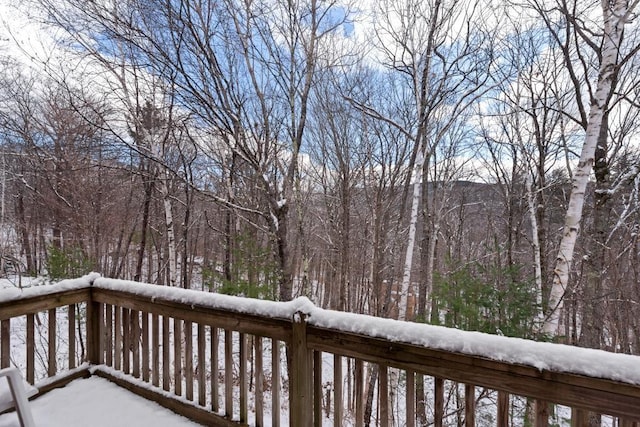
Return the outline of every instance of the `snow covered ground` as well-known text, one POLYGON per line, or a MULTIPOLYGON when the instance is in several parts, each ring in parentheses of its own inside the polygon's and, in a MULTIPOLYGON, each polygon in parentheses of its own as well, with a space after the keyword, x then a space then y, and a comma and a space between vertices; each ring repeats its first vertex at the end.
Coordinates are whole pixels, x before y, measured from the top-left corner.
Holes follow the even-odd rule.
MULTIPOLYGON (((75 380, 63 388, 54 390, 35 400, 30 403, 35 423, 39 427, 106 427, 135 425, 139 427, 186 427, 199 425, 162 407, 154 402, 146 400, 112 383, 105 379, 94 376, 88 379, 75 380)), ((0 427, 20 427, 16 413, 0 415, 0 427)))

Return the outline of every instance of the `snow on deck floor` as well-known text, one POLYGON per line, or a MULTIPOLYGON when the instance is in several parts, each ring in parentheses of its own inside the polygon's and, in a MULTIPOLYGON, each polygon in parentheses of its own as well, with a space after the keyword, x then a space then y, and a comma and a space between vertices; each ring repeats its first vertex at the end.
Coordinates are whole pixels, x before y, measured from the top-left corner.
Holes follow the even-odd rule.
MULTIPOLYGON (((79 379, 72 382, 65 387, 50 392, 35 400, 30 402, 31 408, 35 423, 39 427, 111 427, 133 425, 140 427, 186 427, 199 425, 155 403, 140 397, 104 379, 95 376, 87 379, 79 379)), ((14 411, 8 414, 0 415, 0 427, 19 427, 17 415, 14 411)))

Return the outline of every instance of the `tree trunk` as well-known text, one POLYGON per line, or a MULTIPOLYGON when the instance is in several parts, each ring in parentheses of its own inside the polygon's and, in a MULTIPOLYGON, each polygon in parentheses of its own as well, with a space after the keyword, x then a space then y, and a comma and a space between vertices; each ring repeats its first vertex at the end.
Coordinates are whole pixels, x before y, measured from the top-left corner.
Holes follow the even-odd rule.
POLYGON ((604 34, 601 55, 600 70, 595 94, 591 104, 585 138, 579 162, 574 172, 572 189, 565 219, 565 224, 554 271, 554 277, 550 294, 549 305, 550 312, 547 317, 543 326, 543 332, 550 335, 556 335, 559 330, 564 298, 568 283, 575 245, 582 216, 586 188, 595 158, 595 153, 599 139, 604 116, 608 106, 607 101, 612 90, 616 70, 618 54, 623 32, 623 27, 628 17, 629 11, 625 1, 618 0, 609 7, 609 2, 602 2, 604 21, 604 34))

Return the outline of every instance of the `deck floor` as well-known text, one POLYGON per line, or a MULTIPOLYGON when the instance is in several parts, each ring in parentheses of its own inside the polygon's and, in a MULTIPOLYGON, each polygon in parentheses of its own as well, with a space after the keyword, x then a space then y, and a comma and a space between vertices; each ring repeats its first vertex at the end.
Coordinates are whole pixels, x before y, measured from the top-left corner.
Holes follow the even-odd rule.
MULTIPOLYGON (((94 376, 87 379, 79 379, 72 382, 63 388, 52 391, 35 400, 30 402, 31 408, 35 423, 39 427, 110 427, 134 425, 138 427, 194 427, 199 425, 162 407, 154 402, 146 400, 112 383, 105 379, 94 376)), ((20 427, 15 413, 0 415, 0 427, 20 427)))

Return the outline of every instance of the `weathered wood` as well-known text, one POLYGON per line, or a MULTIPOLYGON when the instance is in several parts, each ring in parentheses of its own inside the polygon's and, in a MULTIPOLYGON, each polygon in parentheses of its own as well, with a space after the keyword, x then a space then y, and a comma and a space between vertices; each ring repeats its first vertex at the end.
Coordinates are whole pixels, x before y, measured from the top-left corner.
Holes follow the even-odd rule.
POLYGON ((415 376, 415 372, 411 371, 407 371, 406 374, 407 377, 406 382, 406 427, 415 427, 416 419, 416 395, 415 376))
POLYGON ((357 358, 376 363, 386 363, 390 366, 448 379, 463 383, 469 383, 488 388, 501 389, 512 394, 537 398, 572 407, 589 408, 594 411, 634 419, 638 418, 637 406, 640 399, 640 388, 622 382, 600 379, 596 380, 585 376, 547 371, 528 366, 516 365, 475 356, 432 349, 399 342, 390 342, 380 338, 366 337, 351 333, 327 329, 309 325, 307 329, 308 346, 313 349, 357 358))
POLYGON ((465 427, 475 427, 476 401, 475 390, 475 386, 470 384, 465 384, 465 427))
POLYGON ((129 374, 131 371, 131 358, 130 356, 132 343, 131 342, 131 310, 127 308, 122 308, 122 330, 123 336, 122 361, 122 370, 125 374, 129 374))
POLYGON ((434 380, 434 427, 443 427, 444 409, 444 378, 435 377, 434 380))
POLYGON ((323 384, 322 371, 322 352, 314 351, 313 354, 313 425, 317 427, 322 427, 322 388, 323 384))
POLYGON ((281 389, 280 352, 280 342, 276 339, 272 339, 272 358, 271 362, 272 372, 272 426, 280 426, 280 393, 281 389))
POLYGON ((68 368, 72 369, 76 367, 76 340, 75 331, 76 321, 75 304, 67 305, 68 335, 68 368))
POLYGON ((150 332, 149 327, 149 314, 146 312, 141 312, 141 358, 142 380, 145 382, 149 382, 150 376, 150 370, 149 337, 150 332))
POLYGON ((108 304, 105 307, 105 364, 112 367, 113 365, 114 348, 113 313, 113 306, 108 304))
POLYGON ((255 376, 255 423, 256 427, 264 427, 264 383, 263 360, 263 341, 262 337, 256 336, 254 340, 255 376))
POLYGON ((57 322, 56 315, 57 310, 55 308, 48 310, 48 342, 47 363, 48 361, 47 373, 49 377, 55 376, 57 372, 56 347, 57 341, 57 331, 56 326, 57 322))
POLYGON ((341 426, 343 415, 343 390, 342 386, 343 382, 342 363, 342 358, 339 354, 334 354, 333 377, 334 393, 334 427, 341 426))
POLYGON ((174 384, 174 391, 177 396, 182 396, 183 375, 182 362, 182 329, 183 321, 178 318, 173 318, 173 327, 174 339, 173 343, 174 355, 174 370, 173 374, 174 384))
POLYGON ((102 332, 100 311, 102 311, 102 304, 97 302, 90 302, 92 301, 86 303, 87 311, 87 323, 86 327, 87 335, 87 362, 94 364, 100 364, 101 336, 102 332))
POLYGON ((162 378, 163 390, 168 391, 170 390, 171 379, 170 368, 171 361, 170 360, 170 317, 162 315, 162 378))
POLYGON ((32 312, 26 315, 27 322, 26 345, 26 378, 28 383, 33 385, 35 382, 35 316, 32 312))
POLYGON ((159 315, 153 313, 151 316, 151 368, 151 381, 154 386, 159 387, 160 383, 160 326, 159 315))
POLYGON ((219 358, 218 354, 219 344, 219 333, 217 328, 211 325, 210 329, 211 363, 210 381, 211 383, 211 396, 212 400, 211 407, 212 411, 218 412, 220 407, 219 392, 219 358))
POLYGON ((356 359, 355 362, 354 376, 355 406, 355 423, 356 427, 364 427, 364 362, 360 359, 356 359))
POLYGON ((311 396, 312 388, 312 372, 310 365, 310 353, 307 347, 306 338, 306 315, 301 312, 296 312, 293 316, 292 329, 293 327, 292 340, 289 349, 291 356, 291 365, 289 375, 289 387, 290 415, 291 425, 300 426, 311 426, 313 422, 311 406, 313 401, 311 396))
POLYGON ((231 417, 233 413, 233 339, 232 341, 233 334, 231 330, 225 330, 224 334, 225 340, 224 350, 225 356, 225 406, 225 416, 231 417))
POLYGON ((379 374, 378 378, 379 386, 378 392, 379 396, 379 423, 380 427, 389 427, 389 411, 390 407, 389 403, 389 390, 388 367, 385 365, 379 365, 379 374))
POLYGON ((41 295, 33 297, 16 299, 10 299, 0 302, 0 320, 8 319, 21 316, 30 313, 40 313, 51 309, 78 303, 86 302, 91 300, 91 292, 89 288, 84 289, 68 290, 54 292, 50 294, 41 295))
POLYGON ((509 393, 502 391, 498 391, 497 404, 497 427, 509 427, 509 393))
POLYGON ((588 426, 588 411, 583 410, 575 408, 572 408, 571 421, 571 427, 583 427, 588 426))
POLYGON ((11 347, 10 340, 11 319, 4 319, 0 321, 0 368, 6 368, 10 366, 10 349, 11 347))
POLYGON ((113 354, 114 362, 114 367, 117 371, 122 369, 122 308, 116 306, 114 309, 114 356, 113 354))
POLYGON ((130 314, 131 328, 131 338, 130 338, 133 367, 132 374, 135 378, 140 378, 141 374, 140 369, 140 337, 141 333, 140 324, 140 312, 136 310, 131 310, 130 314))
POLYGON ((535 414, 535 427, 548 427, 549 415, 549 411, 548 402, 540 400, 535 400, 534 404, 535 414))
POLYGON ((247 344, 247 336, 243 333, 238 333, 239 347, 239 404, 240 422, 246 423, 248 418, 248 387, 247 364, 248 357, 247 344))
POLYGON ((274 338, 289 342, 291 337, 291 327, 290 320, 286 319, 271 318, 257 315, 242 313, 196 304, 185 304, 178 301, 172 301, 162 297, 147 297, 127 292, 95 288, 93 298, 97 301, 137 310, 150 312, 190 321, 196 323, 202 323, 212 325, 222 329, 229 329, 240 332, 274 338))
POLYGON ((185 365, 184 369, 185 373, 185 396, 188 401, 193 401, 194 397, 194 388, 193 365, 193 338, 192 334, 193 328, 193 323, 185 320, 184 325, 185 358, 185 365))
POLYGON ((228 418, 221 417, 218 415, 205 409, 186 403, 176 398, 167 396, 167 395, 139 385, 122 378, 114 376, 104 371, 96 370, 95 375, 102 377, 133 393, 146 399, 155 402, 172 411, 202 425, 217 427, 247 427, 247 424, 239 423, 228 418))
POLYGON ((201 407, 206 405, 206 355, 206 329, 204 324, 198 324, 197 329, 197 366, 198 398, 198 403, 201 407))

